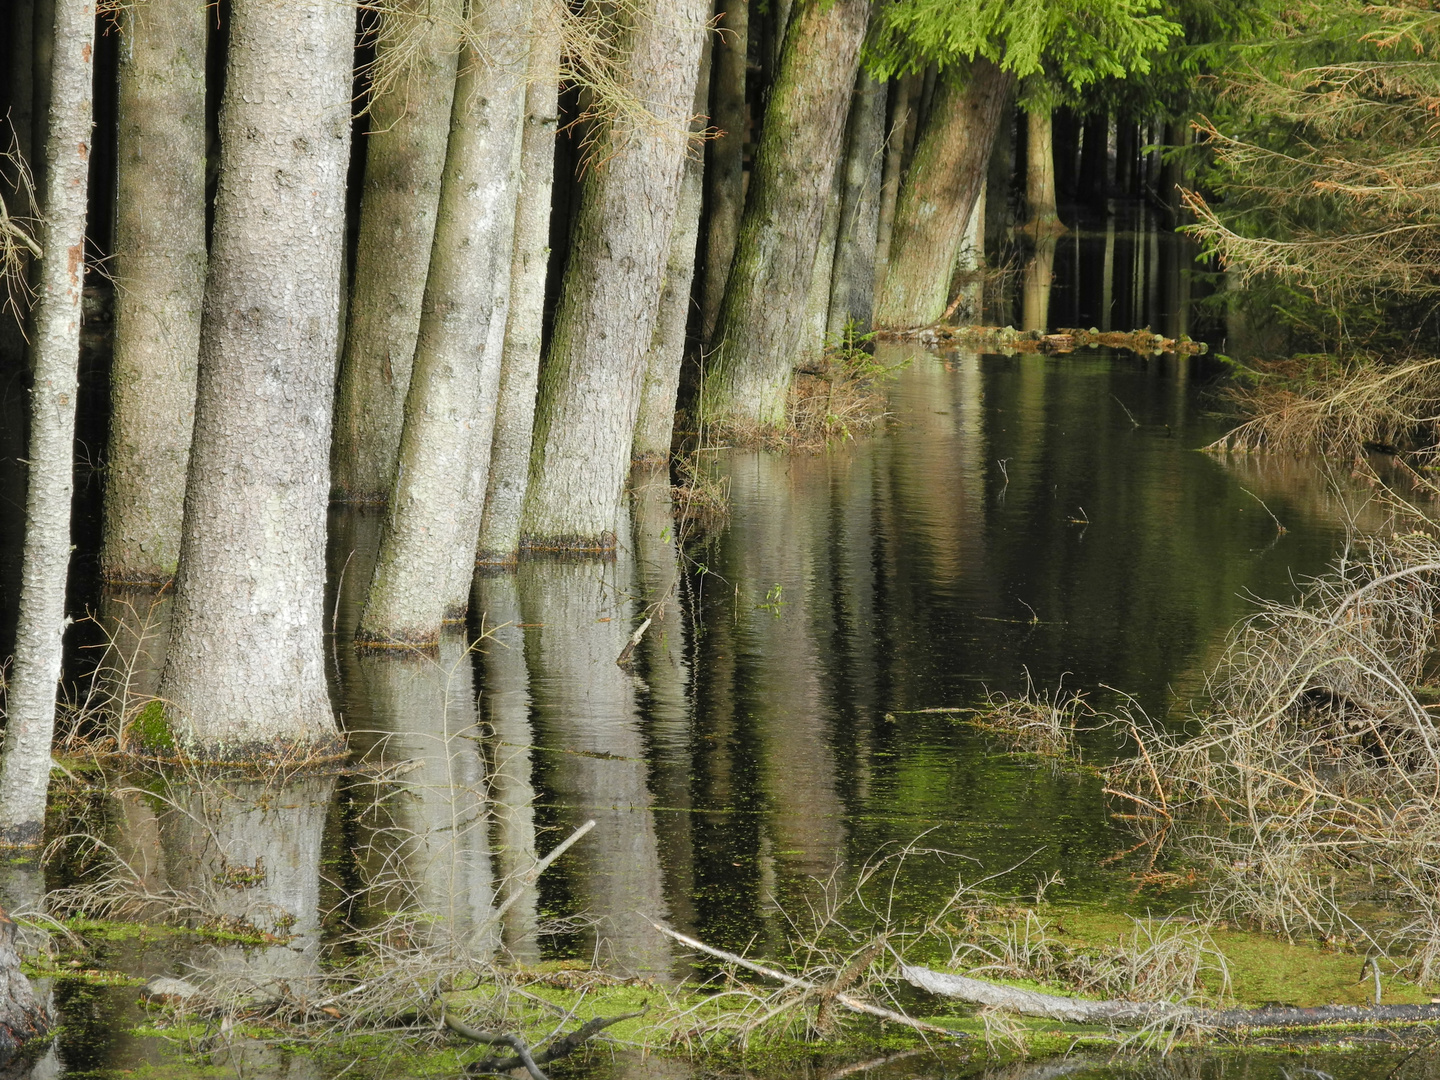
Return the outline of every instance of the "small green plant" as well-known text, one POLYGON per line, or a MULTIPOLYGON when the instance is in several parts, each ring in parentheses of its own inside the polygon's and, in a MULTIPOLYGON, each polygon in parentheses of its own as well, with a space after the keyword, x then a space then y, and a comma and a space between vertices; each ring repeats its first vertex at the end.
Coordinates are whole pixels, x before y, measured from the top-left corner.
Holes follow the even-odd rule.
POLYGON ((768 611, 778 619, 786 602, 783 598, 783 587, 777 582, 771 586, 766 594, 765 601, 755 605, 756 610, 768 611))

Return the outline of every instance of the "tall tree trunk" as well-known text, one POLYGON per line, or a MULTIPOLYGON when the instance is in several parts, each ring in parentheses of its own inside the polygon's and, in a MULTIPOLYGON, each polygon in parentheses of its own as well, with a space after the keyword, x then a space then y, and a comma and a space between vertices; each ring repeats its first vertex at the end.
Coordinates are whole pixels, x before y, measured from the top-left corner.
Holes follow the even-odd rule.
POLYGON ((1065 230, 1058 213, 1053 132, 1053 114, 1047 106, 1026 113, 1027 142, 1026 147, 1026 197, 1028 218, 1023 231, 1034 237, 1053 236, 1065 230))
POLYGON ((617 119, 604 131, 595 149, 595 163, 583 191, 554 330, 540 381, 530 484, 524 509, 523 544, 538 549, 607 550, 614 547, 623 487, 628 470, 647 350, 651 342, 686 158, 695 85, 709 5, 702 0, 646 1, 637 4, 621 45, 628 59, 627 92, 654 114, 640 121, 617 119))
POLYGON ((354 8, 336 0, 232 0, 228 56, 220 121, 221 164, 202 327, 195 428, 185 499, 185 522, 171 636, 161 691, 171 732, 136 732, 189 755, 222 760, 271 760, 279 748, 324 751, 338 740, 326 682, 323 644, 326 516, 338 318, 339 269, 345 229, 345 182, 349 147, 354 8))
POLYGON ((205 72, 207 4, 202 0, 152 0, 120 8, 119 118, 114 273, 116 287, 114 352, 111 371, 112 405, 101 558, 102 575, 108 581, 160 585, 172 579, 178 566, 186 472, 191 440, 206 260, 205 219, 205 72))
POLYGON ((1090 199, 1103 199, 1107 192, 1109 115, 1106 110, 1086 115, 1083 123, 1080 154, 1080 172, 1079 187, 1083 196, 1090 199))
POLYGON ((473 7, 453 99, 453 114, 431 260, 400 448, 398 476, 357 641, 436 646, 442 624, 456 603, 457 563, 472 574, 479 523, 469 512, 469 499, 483 500, 483 483, 473 492, 474 457, 481 442, 489 458, 503 346, 504 315, 495 310, 502 280, 507 283, 513 254, 516 177, 525 95, 528 6, 521 0, 491 0, 473 7))
POLYGON ((89 151, 92 128, 93 57, 96 10, 90 0, 58 0, 54 8, 53 38, 58 44, 51 69, 49 136, 47 143, 39 283, 31 343, 33 361, 25 536, 15 658, 7 699, 8 713, 0 775, 0 845, 33 846, 41 841, 50 772, 57 685, 61 672, 66 582, 71 544, 70 523, 73 482, 73 447, 77 390, 89 151))
POLYGON ((990 153, 1002 116, 1012 76, 987 60, 976 58, 962 87, 949 78, 940 84, 900 195, 889 264, 876 313, 876 324, 888 327, 916 327, 934 322, 945 312, 952 276, 968 219, 986 175, 990 153))
POLYGON ((862 70, 857 79, 857 88, 849 119, 842 208, 832 275, 827 329, 831 338, 837 338, 851 325, 861 334, 868 333, 872 325, 877 259, 877 247, 881 194, 882 164, 885 154, 886 85, 862 70))
MULTIPOLYGON (((698 148, 692 148, 686 157, 655 326, 647 355, 632 449, 633 461, 669 462, 675 414, 687 342, 686 335, 691 308, 703 193, 704 155, 698 148)), ((709 89, 712 52, 711 35, 705 34, 694 97, 692 130, 698 135, 707 126, 704 114, 709 89)))
POLYGON ((794 366, 808 366, 820 363, 825 349, 831 287, 843 198, 843 169, 837 168, 822 218, 820 234, 810 270, 802 334, 793 362, 794 366))
POLYGON ((885 150, 875 260, 877 286, 882 283, 889 258, 894 220, 902 178, 905 153, 906 135, 914 110, 914 100, 920 77, 914 73, 904 76, 892 85, 888 127, 885 137, 885 150))
POLYGON ((772 87, 731 272, 718 319, 713 351, 700 398, 703 419, 742 426, 783 424, 793 368, 803 337, 808 285, 842 141, 858 59, 871 8, 870 0, 798 0, 776 82, 772 87))
POLYGON ((543 331, 545 290, 550 253, 551 206, 554 177, 561 42, 558 5, 551 3, 537 9, 532 32, 510 283, 510 297, 486 498, 481 523, 477 563, 508 564, 516 562, 520 544, 522 507, 528 480, 543 331))
POLYGON ((1163 140, 1171 154, 1162 160, 1159 184, 1160 194, 1170 208, 1171 218, 1174 224, 1180 224, 1184 210, 1180 194, 1181 188, 1186 184, 1185 161, 1174 152, 1189 146, 1192 140, 1192 129, 1188 121, 1180 118, 1165 121, 1163 140))
POLYGON ((702 296, 702 340, 709 342, 714 329, 734 253, 744 201, 743 153, 746 136, 746 81, 749 34, 749 0, 718 0, 716 10, 721 17, 714 49, 710 123, 720 134, 707 145, 709 160, 705 168, 705 200, 708 216, 702 296))
POLYGON ((334 496, 345 502, 385 503, 391 494, 435 228, 455 84, 464 0, 404 0, 383 15, 375 67, 387 81, 372 100, 353 283, 338 384, 333 452, 334 496))

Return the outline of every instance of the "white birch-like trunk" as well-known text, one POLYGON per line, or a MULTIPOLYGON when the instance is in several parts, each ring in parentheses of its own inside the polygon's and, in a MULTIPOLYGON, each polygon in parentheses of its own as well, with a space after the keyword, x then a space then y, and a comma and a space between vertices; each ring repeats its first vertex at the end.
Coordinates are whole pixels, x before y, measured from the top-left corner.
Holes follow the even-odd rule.
POLYGON ((708 7, 703 0, 646 1, 636 5, 619 46, 628 58, 626 91, 650 112, 649 117, 617 119, 600 138, 582 196, 569 261, 538 396, 530 482, 522 524, 522 544, 541 550, 606 551, 614 547, 623 489, 629 466, 646 354, 652 338, 689 139, 690 114, 708 7))
POLYGON ((369 594, 356 637, 361 644, 435 646, 443 623, 467 595, 480 522, 470 505, 483 503, 484 483, 474 483, 481 452, 488 458, 498 394, 504 323, 497 306, 512 256, 518 149, 524 105, 529 7, 521 0, 491 0, 472 12, 461 57, 434 241, 400 447, 399 468, 369 594), (466 570, 463 589, 457 587, 459 565, 466 570))
POLYGON ((4 756, 0 763, 0 845, 33 846, 41 841, 50 773, 57 686, 61 671, 73 484, 73 446, 83 280, 88 163, 91 137, 95 4, 84 0, 57 0, 54 9, 54 39, 57 45, 51 70, 50 116, 40 266, 31 351, 33 357, 25 537, 15 657, 8 690, 4 756))
POLYGON ((428 266, 430 262, 455 85, 465 0, 402 0, 384 14, 374 65, 389 81, 372 101, 354 273, 337 392, 333 460, 335 497, 345 502, 384 503, 392 491, 428 266))
POLYGON ((505 342, 486 496, 477 553, 478 563, 506 565, 516 562, 520 545, 522 507, 528 482, 536 393, 539 376, 546 279, 550 253, 549 241, 561 55, 560 12, 552 0, 537 7, 532 28, 520 171, 505 342))
POLYGON ((220 760, 268 760, 278 751, 308 752, 334 747, 338 733, 326 683, 323 639, 326 524, 330 441, 349 140, 354 7, 338 0, 233 0, 225 90, 220 119, 221 163, 202 331, 195 432, 186 490, 185 523, 172 632, 161 689, 175 751, 220 760))
POLYGON ((148 0, 120 7, 119 113, 115 255, 115 335, 111 379, 111 424, 105 488, 101 571, 106 581, 158 585, 169 582, 178 566, 186 472, 191 440, 206 261, 205 212, 205 69, 207 5, 204 0, 148 0))

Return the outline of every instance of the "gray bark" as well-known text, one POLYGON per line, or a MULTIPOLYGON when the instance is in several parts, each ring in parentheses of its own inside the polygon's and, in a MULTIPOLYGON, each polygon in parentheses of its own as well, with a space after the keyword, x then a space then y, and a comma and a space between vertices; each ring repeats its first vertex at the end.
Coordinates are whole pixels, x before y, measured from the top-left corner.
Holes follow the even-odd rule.
MULTIPOLYGON (((655 326, 646 359, 632 452, 633 461, 669 461, 679 388, 687 341, 686 332, 691 312, 703 189, 704 157, 699 147, 691 147, 685 161, 655 326)), ((692 129, 697 135, 705 129, 713 38, 707 33, 703 44, 694 99, 692 129)))
POLYGON ((495 0, 473 11, 459 69, 434 242, 400 448, 400 465, 357 641, 372 644, 402 643, 430 647, 438 643, 441 626, 468 594, 479 524, 470 503, 482 504, 484 484, 474 485, 481 452, 488 459, 493 430, 504 334, 504 310, 496 311, 502 284, 506 289, 512 255, 516 178, 525 93, 528 6, 520 0, 495 0))
POLYGON ((332 463, 334 496, 342 501, 384 503, 391 495, 436 219, 455 84, 464 0, 403 0, 383 17, 375 64, 390 80, 372 101, 354 275, 338 383, 332 463))
POLYGON ((83 281, 88 161, 92 126, 92 88, 95 6, 84 0, 59 0, 54 7, 54 38, 59 44, 52 67, 49 132, 39 282, 31 344, 34 371, 31 390, 25 537, 15 655, 8 693, 8 714, 0 773, 0 844, 33 845, 41 841, 50 770, 57 687, 61 669, 73 485, 73 446, 83 281))
POLYGON ((349 149, 353 6, 334 0, 234 0, 220 129, 221 165, 202 328, 195 433, 186 488, 185 523, 171 637, 161 689, 177 750, 223 760, 273 756, 278 745, 299 751, 331 747, 338 738, 326 682, 323 641, 326 520, 332 404, 336 359, 339 267, 344 237, 345 181, 349 149))
POLYGON ((627 57, 627 91, 650 112, 645 118, 618 118, 602 133, 583 192, 553 334, 540 381, 530 482, 524 509, 522 544, 536 549, 607 550, 614 546, 624 482, 628 472, 646 353, 652 338, 689 139, 689 124, 708 5, 703 0, 645 1, 634 10, 620 46, 627 57))
POLYGON ((101 560, 102 577, 111 581, 162 585, 174 576, 179 559, 185 479, 192 431, 206 259, 205 216, 205 65, 207 4, 202 0, 149 0, 120 8, 119 120, 114 273, 116 289, 110 437, 104 498, 104 532, 101 560))
POLYGON ((809 277, 809 287, 806 294, 804 328, 793 364, 797 366, 814 364, 821 360, 825 351, 834 263, 840 225, 843 199, 843 170, 837 168, 822 219, 820 234, 809 277))
POLYGON ((1053 113, 1047 106, 1026 113, 1027 144, 1026 149, 1026 197, 1028 217, 1024 230, 1033 236, 1053 235, 1065 231, 1058 214, 1054 152, 1053 113))
POLYGON ((511 564, 519 557, 522 505, 528 481, 541 350, 546 278, 550 254, 549 240, 556 136, 561 42, 556 5, 549 3, 536 8, 532 30, 513 252, 510 276, 510 296, 487 490, 476 561, 485 564, 511 564))
POLYGON ((735 253, 701 395, 701 419, 745 426, 784 424, 792 371, 803 336, 808 285, 843 136, 860 47, 870 15, 870 0, 800 0, 789 27, 778 77, 772 87, 735 253))
POLYGON ((28 979, 20 968, 20 959, 15 949, 16 925, 0 907, 0 1063, 9 1054, 31 1039, 46 1033, 51 1025, 51 1018, 48 1011, 35 995, 28 979))
POLYGON ((869 333, 873 318, 881 196, 882 166, 885 159, 886 86, 862 70, 857 77, 857 86, 848 124, 842 207, 831 281, 827 333, 837 339, 851 323, 860 334, 869 333))
POLYGON ((902 77, 893 87, 892 91, 889 126, 885 136, 885 150, 875 260, 878 290, 888 263, 896 207, 902 179, 907 137, 914 111, 914 100, 921 76, 911 74, 902 77))
POLYGON ((709 159, 705 169, 705 201, 708 213, 705 266, 702 290, 702 339, 708 342, 713 332, 733 258, 744 201, 743 153, 746 136, 746 84, 749 35, 749 0, 717 0, 717 15, 721 16, 714 46, 710 120, 718 135, 707 144, 709 159))

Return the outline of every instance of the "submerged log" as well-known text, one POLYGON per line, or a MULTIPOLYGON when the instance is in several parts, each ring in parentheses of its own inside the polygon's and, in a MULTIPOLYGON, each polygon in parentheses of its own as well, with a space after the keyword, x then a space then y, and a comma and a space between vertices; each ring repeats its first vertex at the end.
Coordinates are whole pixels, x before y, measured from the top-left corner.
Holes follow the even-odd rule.
POLYGON ((1209 352, 1207 343, 1193 341, 1183 334, 1178 338, 1168 338, 1147 328, 1126 332, 1076 328, 1061 328, 1052 333, 1035 330, 1017 330, 1013 327, 979 326, 954 327, 937 324, 912 330, 879 332, 884 340, 913 341, 929 346, 957 345, 978 351, 1009 354, 1020 353, 1066 354, 1082 347, 1103 347, 1127 350, 1142 355, 1203 355, 1209 352))
POLYGON ((1355 1006, 1333 1005, 1314 1007, 1269 1006, 1256 1009, 1208 1009, 1163 1002, 1098 1001, 1037 992, 907 964, 901 966, 901 976, 914 987, 971 1004, 1004 1009, 1019 1014, 1070 1023, 1135 1027, 1158 1023, 1223 1030, 1287 1027, 1315 1027, 1330 1024, 1404 1023, 1440 1020, 1440 1004, 1355 1006))
POLYGON ((15 948, 16 926, 0 908, 0 1059, 19 1048, 24 1042, 48 1032, 52 1021, 47 1009, 36 997, 29 981, 20 968, 20 960, 15 948))

